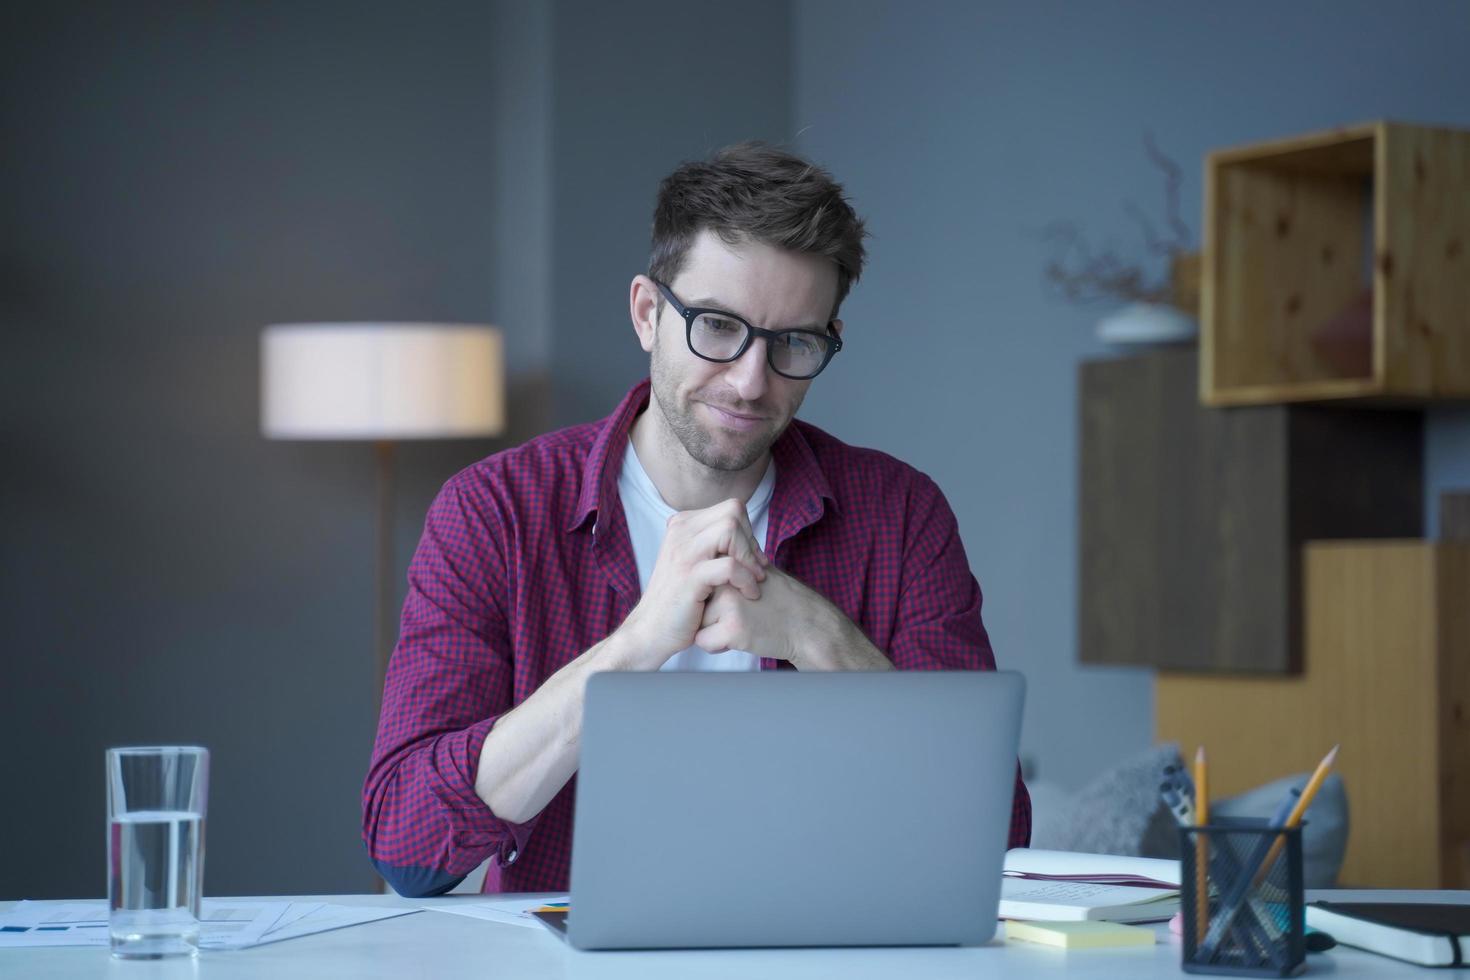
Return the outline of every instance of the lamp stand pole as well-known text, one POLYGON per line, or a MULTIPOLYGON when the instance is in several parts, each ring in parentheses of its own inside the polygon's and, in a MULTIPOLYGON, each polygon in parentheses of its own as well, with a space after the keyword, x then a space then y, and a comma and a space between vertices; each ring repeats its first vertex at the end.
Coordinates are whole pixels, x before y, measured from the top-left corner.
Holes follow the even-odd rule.
POLYGON ((377 440, 375 444, 377 467, 377 507, 375 596, 374 619, 374 645, 377 695, 381 700, 394 632, 390 620, 392 609, 390 583, 392 578, 393 544, 392 533, 394 440, 377 440))

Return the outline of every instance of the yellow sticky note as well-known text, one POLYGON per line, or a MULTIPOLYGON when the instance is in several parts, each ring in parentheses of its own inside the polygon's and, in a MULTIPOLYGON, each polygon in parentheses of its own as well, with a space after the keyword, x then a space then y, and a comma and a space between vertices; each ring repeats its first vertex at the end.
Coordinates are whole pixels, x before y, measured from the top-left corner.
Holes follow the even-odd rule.
POLYGON ((1007 920, 1005 924, 1007 940, 1033 942, 1071 949, 1147 945, 1153 945, 1157 940, 1153 929, 1111 922, 1091 921, 1033 921, 1007 920))

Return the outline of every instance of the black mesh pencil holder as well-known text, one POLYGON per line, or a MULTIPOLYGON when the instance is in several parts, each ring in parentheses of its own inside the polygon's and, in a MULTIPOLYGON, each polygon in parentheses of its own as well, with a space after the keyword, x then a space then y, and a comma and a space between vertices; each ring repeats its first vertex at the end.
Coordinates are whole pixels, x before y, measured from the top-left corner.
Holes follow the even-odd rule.
POLYGON ((1285 830, 1269 827, 1267 820, 1221 819, 1206 826, 1181 828, 1182 967, 1185 972, 1272 977, 1299 975, 1305 968, 1304 915, 1301 827, 1285 830), (1201 872, 1206 886, 1200 890, 1201 872))

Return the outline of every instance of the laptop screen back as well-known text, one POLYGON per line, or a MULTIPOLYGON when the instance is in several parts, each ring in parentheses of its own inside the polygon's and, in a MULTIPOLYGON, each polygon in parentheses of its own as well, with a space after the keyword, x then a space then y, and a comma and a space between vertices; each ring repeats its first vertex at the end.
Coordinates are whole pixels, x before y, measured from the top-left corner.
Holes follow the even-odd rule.
POLYGON ((601 673, 589 679, 578 779, 568 938, 581 948, 641 948, 840 945, 979 944, 992 938, 1009 827, 1024 686, 1021 676, 1006 672, 752 673, 601 673))

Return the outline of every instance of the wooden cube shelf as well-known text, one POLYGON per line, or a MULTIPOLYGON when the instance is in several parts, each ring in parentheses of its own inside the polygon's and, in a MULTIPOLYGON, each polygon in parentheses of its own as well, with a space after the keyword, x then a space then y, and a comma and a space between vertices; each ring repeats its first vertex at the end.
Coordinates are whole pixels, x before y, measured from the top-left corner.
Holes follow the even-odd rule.
POLYGON ((1301 545, 1319 538, 1417 537, 1423 534, 1422 412, 1393 410, 1348 411, 1312 405, 1206 409, 1198 404, 1196 352, 1187 348, 1084 363, 1080 369, 1079 605, 1078 642, 1081 662, 1217 672, 1294 672, 1301 664, 1301 545))
POLYGON ((1342 745, 1337 767, 1349 795, 1350 833, 1341 882, 1345 887, 1404 888, 1470 888, 1470 542, 1313 542, 1305 550, 1306 656, 1304 674, 1291 678, 1234 678, 1160 673, 1156 685, 1156 734, 1161 741, 1178 741, 1188 753, 1199 743, 1208 747, 1213 791, 1225 797, 1292 773, 1310 771, 1333 743, 1342 745))
POLYGON ((1367 399, 1391 403, 1470 398, 1470 132, 1378 122, 1211 153, 1206 160, 1200 399, 1207 405, 1251 405, 1298 401, 1367 399))

